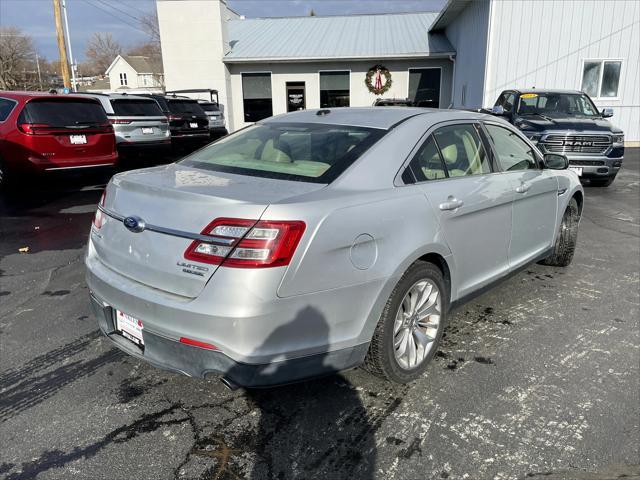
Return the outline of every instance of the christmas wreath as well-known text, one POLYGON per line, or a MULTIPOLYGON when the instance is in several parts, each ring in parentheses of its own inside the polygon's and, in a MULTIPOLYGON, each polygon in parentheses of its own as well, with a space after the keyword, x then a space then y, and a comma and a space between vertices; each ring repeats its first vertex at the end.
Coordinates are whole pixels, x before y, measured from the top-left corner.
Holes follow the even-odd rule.
POLYGON ((391 74, 387 68, 381 65, 375 65, 368 70, 365 80, 365 84, 370 92, 376 95, 380 95, 388 91, 392 84, 391 74))

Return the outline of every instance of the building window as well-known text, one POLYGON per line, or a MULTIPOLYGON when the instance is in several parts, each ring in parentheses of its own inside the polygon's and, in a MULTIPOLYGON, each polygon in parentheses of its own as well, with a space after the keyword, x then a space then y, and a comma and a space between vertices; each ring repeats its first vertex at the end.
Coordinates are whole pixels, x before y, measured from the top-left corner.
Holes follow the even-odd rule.
POLYGON ((122 86, 126 86, 128 85, 127 80, 127 74, 125 73, 121 73, 119 74, 120 84, 122 86))
POLYGON ((621 61, 596 60, 586 60, 583 65, 582 86, 582 91, 593 98, 614 98, 618 96, 618 91, 621 67, 621 61))
POLYGON ((256 122, 273 115, 272 102, 271 77, 271 73, 242 73, 243 102, 244 110, 244 120, 247 122, 256 122))
POLYGON ((350 71, 331 71, 329 72, 320 72, 320 108, 343 107, 350 107, 350 71))
POLYGON ((415 106, 424 107, 439 108, 441 75, 441 68, 418 68, 409 70, 409 93, 408 97, 414 102, 415 106))

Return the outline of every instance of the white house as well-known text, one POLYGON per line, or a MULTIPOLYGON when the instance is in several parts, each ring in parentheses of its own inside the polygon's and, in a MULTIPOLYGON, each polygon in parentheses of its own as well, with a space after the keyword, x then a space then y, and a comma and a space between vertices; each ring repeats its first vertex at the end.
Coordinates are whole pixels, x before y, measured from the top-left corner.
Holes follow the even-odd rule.
POLYGON ((614 108, 613 122, 625 130, 627 141, 640 141, 640 3, 634 0, 595 1, 581 0, 450 0, 440 12, 318 17, 262 18, 247 19, 228 9, 223 0, 157 0, 166 86, 168 90, 195 88, 214 88, 220 92, 220 101, 226 104, 231 131, 265 117, 296 109, 338 106, 369 106, 378 98, 409 98, 421 105, 443 108, 476 108, 493 105, 501 90, 517 88, 546 88, 583 90, 590 94, 598 106, 614 108))
POLYGON ((116 92, 142 90, 154 90, 161 91, 163 84, 163 77, 162 68, 159 62, 154 62, 150 57, 144 56, 136 56, 118 55, 114 60, 105 73, 109 78, 110 90, 116 92))

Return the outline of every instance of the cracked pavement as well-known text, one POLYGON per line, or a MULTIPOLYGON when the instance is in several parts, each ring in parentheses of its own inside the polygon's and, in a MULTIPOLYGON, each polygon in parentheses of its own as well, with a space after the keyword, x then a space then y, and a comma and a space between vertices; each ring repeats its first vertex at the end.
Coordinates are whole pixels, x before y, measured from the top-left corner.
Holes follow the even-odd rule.
POLYGON ((16 195, 0 198, 0 478, 17 479, 315 479, 545 479, 550 480, 640 478, 640 328, 640 149, 629 149, 623 170, 610 188, 586 188, 586 201, 574 263, 566 269, 534 265, 454 312, 436 358, 422 379, 406 387, 386 383, 359 369, 310 382, 267 390, 229 391, 216 379, 194 379, 158 370, 111 347, 97 331, 84 281, 83 251, 95 207, 107 176, 99 175, 34 183, 16 195), (17 253, 27 245, 29 253, 17 253))

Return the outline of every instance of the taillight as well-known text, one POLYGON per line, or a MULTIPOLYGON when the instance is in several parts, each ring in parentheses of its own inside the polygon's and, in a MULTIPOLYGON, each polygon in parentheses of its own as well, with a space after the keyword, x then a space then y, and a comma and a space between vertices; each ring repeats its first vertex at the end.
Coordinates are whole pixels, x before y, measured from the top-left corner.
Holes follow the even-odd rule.
POLYGON ((35 124, 25 123, 21 123, 19 124, 18 125, 18 129, 23 133, 24 133, 28 135, 33 135, 38 134, 38 129, 44 128, 48 128, 51 126, 47 124, 35 124))
POLYGON ((278 267, 288 265, 305 230, 305 223, 300 221, 260 221, 241 219, 219 218, 208 225, 201 233, 234 241, 228 246, 221 246, 199 240, 194 240, 184 253, 186 259, 212 264, 222 264, 227 267, 248 268, 278 267))
MULTIPOLYGON (((94 217, 93 224, 93 225, 96 229, 100 229, 102 227, 104 220, 104 213, 98 208, 94 217)), ((102 194, 99 204, 100 207, 104 207, 105 203, 106 191, 106 189, 102 194)))
POLYGON ((181 343, 201 348, 211 350, 219 350, 219 348, 212 344, 207 343, 199 341, 185 337, 180 337, 179 341, 181 343))
POLYGON ((130 124, 131 122, 131 120, 116 119, 110 118, 109 121, 110 124, 130 124))
POLYGON ((182 120, 184 119, 180 116, 176 115, 169 115, 168 117, 168 121, 177 121, 182 120))

